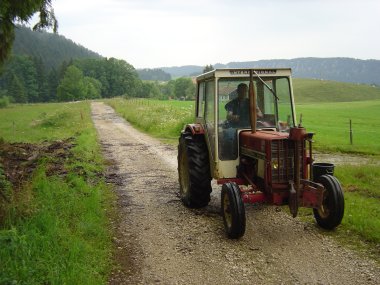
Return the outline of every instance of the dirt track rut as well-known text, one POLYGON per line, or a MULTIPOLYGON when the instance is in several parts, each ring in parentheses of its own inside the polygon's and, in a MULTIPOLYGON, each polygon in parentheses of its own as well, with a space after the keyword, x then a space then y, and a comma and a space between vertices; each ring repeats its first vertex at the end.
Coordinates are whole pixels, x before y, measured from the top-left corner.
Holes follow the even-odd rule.
POLYGON ((210 205, 200 210, 187 209, 181 203, 178 197, 178 180, 177 175, 176 148, 162 143, 137 131, 127 122, 115 114, 113 108, 95 101, 92 105, 92 114, 105 157, 112 162, 108 176, 109 181, 114 183, 118 198, 118 217, 114 222, 115 234, 114 241, 117 249, 115 259, 119 266, 112 274, 108 284, 380 284, 380 266, 373 261, 362 257, 352 251, 341 246, 319 231, 314 224, 308 224, 293 218, 274 207, 248 205, 246 209, 247 217, 247 228, 245 236, 239 240, 230 240, 225 237, 222 219, 220 215, 220 188, 214 184, 210 205))

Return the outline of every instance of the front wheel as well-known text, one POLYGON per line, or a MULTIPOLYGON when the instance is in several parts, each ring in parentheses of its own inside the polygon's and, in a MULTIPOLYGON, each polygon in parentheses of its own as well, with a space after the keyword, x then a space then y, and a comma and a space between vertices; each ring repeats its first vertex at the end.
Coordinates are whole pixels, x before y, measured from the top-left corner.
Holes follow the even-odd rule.
POLYGON ((317 209, 313 209, 314 216, 319 226, 325 229, 331 230, 338 226, 341 222, 343 218, 344 212, 344 201, 343 192, 340 184, 337 178, 333 176, 329 175, 323 175, 318 178, 317 182, 323 185, 325 188, 322 205, 317 209))
POLYGON ((242 237, 245 233, 246 221, 244 204, 242 200, 239 187, 236 183, 227 183, 223 184, 221 194, 221 206, 224 225, 228 238, 235 239, 242 237))

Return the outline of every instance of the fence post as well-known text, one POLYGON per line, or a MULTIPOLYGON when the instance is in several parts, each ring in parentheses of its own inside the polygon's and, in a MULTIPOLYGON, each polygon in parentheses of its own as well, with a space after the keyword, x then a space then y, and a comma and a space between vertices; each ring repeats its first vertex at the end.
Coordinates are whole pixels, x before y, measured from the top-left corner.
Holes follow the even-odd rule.
POLYGON ((353 136, 352 125, 352 121, 350 118, 349 122, 350 128, 350 144, 353 145, 353 136))

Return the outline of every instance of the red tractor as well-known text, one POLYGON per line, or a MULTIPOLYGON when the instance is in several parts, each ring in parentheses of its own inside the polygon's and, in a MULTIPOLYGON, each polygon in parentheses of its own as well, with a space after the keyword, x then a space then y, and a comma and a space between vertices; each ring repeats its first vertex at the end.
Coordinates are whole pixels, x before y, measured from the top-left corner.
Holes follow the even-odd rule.
POLYGON ((254 69, 217 69, 203 74, 197 77, 195 123, 186 125, 181 133, 178 149, 178 168, 181 200, 187 207, 198 208, 207 206, 210 200, 212 178, 222 185, 221 198, 221 206, 225 229, 229 238, 238 238, 244 235, 246 223, 244 203, 266 203, 276 205, 289 205, 291 214, 296 217, 299 207, 312 208, 318 225, 325 229, 332 229, 340 224, 344 213, 344 198, 340 183, 333 175, 329 167, 313 170, 312 143, 313 133, 307 133, 300 122, 297 126, 290 69, 254 69))

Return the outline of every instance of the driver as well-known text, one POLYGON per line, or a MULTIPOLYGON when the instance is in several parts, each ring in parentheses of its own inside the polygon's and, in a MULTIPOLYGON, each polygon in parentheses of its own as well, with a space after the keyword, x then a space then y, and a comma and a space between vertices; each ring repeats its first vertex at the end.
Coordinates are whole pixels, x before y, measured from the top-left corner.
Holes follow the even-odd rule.
MULTIPOLYGON (((237 97, 226 104, 225 108, 227 112, 227 119, 230 123, 232 127, 250 127, 249 106, 249 99, 247 98, 248 90, 248 86, 244 83, 240 83, 237 87, 237 97)), ((256 106, 257 117, 262 118, 263 115, 260 109, 256 106)))

